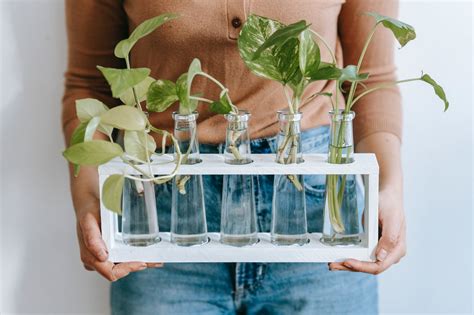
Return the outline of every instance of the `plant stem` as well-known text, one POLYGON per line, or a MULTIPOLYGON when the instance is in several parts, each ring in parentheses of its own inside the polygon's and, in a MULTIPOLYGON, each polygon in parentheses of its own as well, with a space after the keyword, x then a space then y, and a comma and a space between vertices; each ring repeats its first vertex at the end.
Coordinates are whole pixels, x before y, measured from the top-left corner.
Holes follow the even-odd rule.
POLYGON ((331 48, 326 41, 320 34, 315 31, 311 29, 309 29, 324 45, 330 54, 333 62, 333 64, 335 64, 337 63, 334 52, 333 52, 331 48))
POLYGON ((391 82, 384 83, 367 90, 357 96, 352 102, 352 106, 364 96, 380 89, 388 88, 399 84, 404 83, 410 82, 417 81, 421 80, 421 78, 411 78, 413 79, 409 79, 391 82))

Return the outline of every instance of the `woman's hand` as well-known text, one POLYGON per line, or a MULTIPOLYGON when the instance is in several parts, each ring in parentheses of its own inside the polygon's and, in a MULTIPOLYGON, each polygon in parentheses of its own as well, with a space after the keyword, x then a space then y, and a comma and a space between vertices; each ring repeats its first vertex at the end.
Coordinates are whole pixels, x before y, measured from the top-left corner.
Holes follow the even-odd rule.
POLYGON ((406 225, 403 204, 402 170, 401 165, 400 142, 399 138, 392 134, 384 132, 380 132, 371 135, 361 140, 357 145, 357 152, 372 152, 376 154, 379 165, 380 171, 379 208, 379 225, 381 232, 381 236, 375 253, 377 262, 363 262, 353 259, 342 262, 332 263, 328 266, 332 270, 343 270, 363 272, 374 274, 378 274, 384 271, 394 264, 398 263, 402 257, 406 255, 406 225))
POLYGON ((376 262, 364 262, 353 259, 347 260, 341 263, 337 262, 329 264, 330 270, 343 270, 370 273, 376 275, 384 271, 394 264, 398 263, 406 254, 406 226, 401 193, 394 191, 387 190, 379 192, 379 224, 381 231, 381 236, 376 251, 376 262))
POLYGON ((71 177, 71 191, 76 212, 77 224, 77 233, 80 250, 80 256, 85 268, 90 271, 94 270, 110 281, 115 281, 126 276, 131 272, 143 270, 149 267, 161 267, 163 264, 147 264, 143 262, 128 262, 115 264, 107 260, 108 256, 107 248, 101 237, 100 224, 100 202, 98 196, 98 177, 96 169, 91 167, 81 167, 80 175, 76 178, 71 177))

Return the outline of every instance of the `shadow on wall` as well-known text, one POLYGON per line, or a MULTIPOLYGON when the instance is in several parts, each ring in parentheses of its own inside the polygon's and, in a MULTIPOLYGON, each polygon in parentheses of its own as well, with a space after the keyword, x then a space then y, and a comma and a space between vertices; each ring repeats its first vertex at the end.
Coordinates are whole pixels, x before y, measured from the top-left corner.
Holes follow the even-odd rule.
POLYGON ((1 313, 103 313, 108 312, 108 284, 95 273, 88 273, 82 268, 75 233, 75 221, 69 193, 67 167, 61 155, 63 144, 60 122, 60 104, 63 91, 63 75, 66 64, 66 43, 63 1, 31 1, 2 1, 0 7, 2 38, 2 81, 1 129, 2 165, 2 218, 1 223, 3 262, 1 287, 3 306, 1 313))

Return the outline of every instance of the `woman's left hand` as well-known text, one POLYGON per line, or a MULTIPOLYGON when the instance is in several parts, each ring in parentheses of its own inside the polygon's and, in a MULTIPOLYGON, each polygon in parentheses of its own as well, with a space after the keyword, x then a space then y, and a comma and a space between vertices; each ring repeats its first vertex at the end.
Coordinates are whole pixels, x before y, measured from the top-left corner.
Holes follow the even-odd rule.
POLYGON ((406 254, 406 225, 403 207, 402 196, 401 192, 390 190, 385 190, 379 192, 379 224, 381 231, 381 236, 376 251, 376 262, 364 262, 353 259, 349 259, 343 262, 334 262, 329 264, 330 270, 343 270, 357 272, 363 272, 376 275, 386 270, 391 266, 399 262, 406 254))

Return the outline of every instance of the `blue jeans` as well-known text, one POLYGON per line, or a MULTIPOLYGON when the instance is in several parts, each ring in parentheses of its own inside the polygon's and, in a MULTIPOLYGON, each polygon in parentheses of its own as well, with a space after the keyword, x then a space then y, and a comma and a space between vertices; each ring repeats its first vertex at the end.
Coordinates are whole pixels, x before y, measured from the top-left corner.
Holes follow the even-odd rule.
MULTIPOLYGON (((165 264, 163 268, 150 269, 132 274, 112 284, 111 293, 112 314, 273 314, 373 314, 378 312, 377 282, 375 276, 341 271, 329 272, 327 264, 295 263, 238 263, 234 264, 214 263, 181 264, 165 264)), ((305 176, 305 183, 308 223, 308 230, 318 232, 322 230, 323 214, 325 198, 325 176, 305 176)), ((255 196, 259 231, 270 231, 273 187, 273 176, 255 176, 255 196)), ((204 185, 208 227, 209 231, 219 231, 220 221, 220 206, 222 190, 222 176, 204 176, 204 185)), ((328 127, 320 127, 303 132, 302 137, 303 152, 312 153, 326 153, 328 148, 329 132, 328 127)), ((157 202, 161 231, 169 231, 171 202, 171 184, 157 186, 157 202)), ((276 153, 276 137, 251 140, 251 153, 276 153)), ((200 145, 201 153, 216 153, 223 149, 221 145, 200 145)))

